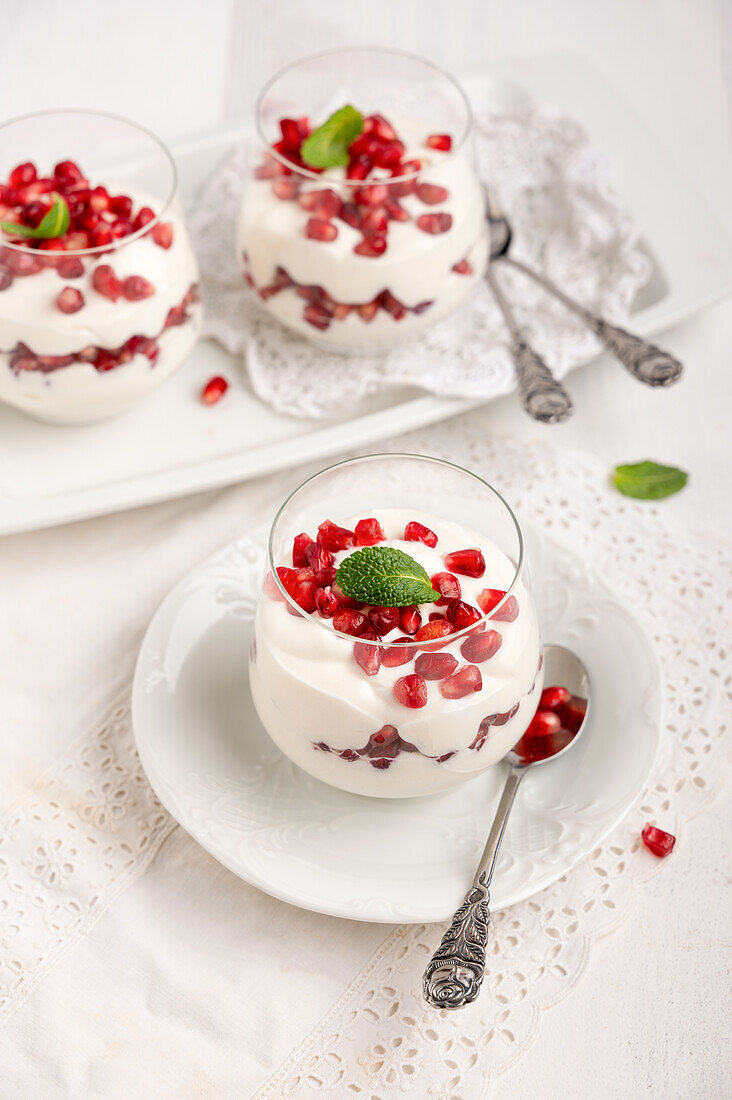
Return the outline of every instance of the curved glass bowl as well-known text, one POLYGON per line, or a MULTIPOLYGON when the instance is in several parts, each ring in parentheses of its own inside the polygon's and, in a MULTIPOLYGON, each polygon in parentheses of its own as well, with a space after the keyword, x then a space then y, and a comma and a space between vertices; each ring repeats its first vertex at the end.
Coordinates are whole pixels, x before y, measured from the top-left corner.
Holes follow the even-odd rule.
POLYGON ((419 336, 425 329, 460 305, 472 292, 485 271, 488 244, 482 192, 475 170, 470 106, 462 90, 452 77, 418 57, 388 50, 356 49, 322 54, 294 63, 272 79, 259 97, 256 116, 257 142, 251 153, 251 173, 242 198, 236 245, 245 278, 264 308, 285 326, 329 349, 348 353, 386 351, 396 343, 419 336), (350 150, 350 165, 317 171, 307 167, 299 153, 302 140, 345 103, 356 106, 365 117, 364 130, 350 150))
POLYGON ((56 238, 32 239, 6 228, 0 234, 0 399, 38 418, 57 423, 84 423, 120 414, 159 385, 181 365, 199 335, 202 312, 198 293, 199 275, 178 196, 176 167, 166 147, 148 131, 119 117, 95 112, 62 110, 24 116, 0 126, 0 221, 34 227, 60 197, 69 209, 68 230, 56 238))
MULTIPOLYGON (((337 464, 307 481, 286 500, 274 521, 270 537, 269 570, 257 611, 249 675, 254 703, 267 732, 286 755, 314 777, 354 793, 390 797, 418 795, 445 789, 478 774, 501 759, 523 734, 536 709, 543 680, 539 631, 518 522, 503 498, 481 478, 445 461, 412 455, 377 455, 337 464), (358 520, 374 517, 379 521, 389 542, 413 556, 431 575, 451 569, 461 588, 460 599, 470 607, 467 626, 449 599, 400 612, 397 624, 379 636, 395 613, 357 605, 349 609, 379 628, 357 637, 340 629, 342 623, 317 589, 333 593, 332 572, 345 554, 338 551, 318 562, 312 550, 303 567, 293 566, 293 542, 302 532, 312 537, 327 519, 352 531, 358 520), (479 547, 484 559, 476 577, 460 571, 446 554, 479 547), (437 535, 437 545, 403 540, 406 524, 417 521, 437 535)), ((317 540, 325 550, 331 537, 322 528, 317 540)))

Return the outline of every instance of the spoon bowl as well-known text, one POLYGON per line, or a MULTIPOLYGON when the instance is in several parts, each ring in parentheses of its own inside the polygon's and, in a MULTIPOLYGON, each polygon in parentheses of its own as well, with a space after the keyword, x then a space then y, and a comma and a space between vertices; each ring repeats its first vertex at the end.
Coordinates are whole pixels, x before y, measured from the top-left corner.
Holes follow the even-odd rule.
POLYGON ((588 672, 579 657, 566 647, 556 644, 546 644, 543 648, 544 670, 545 668, 544 683, 552 685, 561 685, 569 690, 570 694, 588 701, 583 721, 570 741, 556 752, 550 752, 544 757, 540 759, 525 760, 512 749, 506 755, 504 759, 512 766, 527 768, 537 766, 559 758, 573 748, 586 728, 590 710, 590 684, 588 672))

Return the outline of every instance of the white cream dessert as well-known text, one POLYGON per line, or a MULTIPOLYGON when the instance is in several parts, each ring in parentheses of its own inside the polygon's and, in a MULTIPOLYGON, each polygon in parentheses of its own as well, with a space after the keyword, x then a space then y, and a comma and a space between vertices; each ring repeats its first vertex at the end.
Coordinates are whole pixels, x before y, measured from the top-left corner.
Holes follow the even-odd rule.
POLYGON ((268 154, 248 183, 241 202, 237 245, 245 276, 268 310, 289 327, 329 347, 346 351, 386 350, 404 337, 418 335, 464 300, 484 274, 488 245, 483 196, 478 179, 463 149, 453 149, 450 135, 432 135, 422 123, 406 117, 393 124, 377 114, 365 118, 361 135, 350 145, 348 166, 326 168, 317 178, 309 177, 300 152, 309 131, 306 120, 281 120, 283 139, 272 147, 282 160, 268 154))
POLYGON ((182 216, 173 203, 158 222, 154 197, 138 189, 119 194, 112 188, 89 187, 72 161, 63 163, 78 171, 80 179, 64 189, 65 179, 36 180, 22 188, 0 187, 1 218, 5 222, 32 221, 34 204, 47 212, 54 196, 60 194, 73 215, 65 233, 59 237, 32 241, 16 238, 21 249, 0 245, 0 399, 39 418, 58 423, 84 423, 120 414, 175 372, 197 339, 201 323, 197 266, 182 216), (24 192, 49 185, 54 186, 23 204, 24 192), (101 253, 82 251, 107 245, 101 253), (9 206, 8 192, 19 201, 9 206))
POLYGON ((328 522, 320 526, 316 543, 303 534, 294 541, 293 557, 277 569, 280 581, 298 607, 292 606, 270 575, 257 612, 250 675, 253 698, 263 724, 282 751, 307 772, 331 784, 356 793, 392 797, 418 795, 444 789, 484 770, 502 757, 523 734, 535 712, 543 681, 539 632, 532 598, 520 579, 507 597, 516 574, 515 566, 489 538, 440 517, 387 508, 336 526, 328 522), (341 562, 367 544, 401 549, 422 566, 441 595, 439 602, 399 608, 361 605, 344 597, 333 578, 341 562))

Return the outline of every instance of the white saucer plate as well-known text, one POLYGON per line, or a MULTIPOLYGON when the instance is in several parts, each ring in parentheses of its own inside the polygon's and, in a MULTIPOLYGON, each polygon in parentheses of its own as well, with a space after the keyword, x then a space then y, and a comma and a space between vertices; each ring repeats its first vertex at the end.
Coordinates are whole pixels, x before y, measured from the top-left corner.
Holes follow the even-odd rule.
MULTIPOLYGON (((237 540, 199 566, 170 593, 151 623, 140 651, 133 687, 133 720, 139 753, 150 782, 167 810, 208 852, 237 875, 271 895, 304 908, 348 918, 385 922, 437 921, 449 918, 464 894, 487 834, 505 774, 503 764, 449 792, 401 801, 360 797, 331 788, 298 769, 274 746, 258 720, 249 691, 247 666, 253 619, 265 562, 265 532, 260 531, 237 540)), ((661 676, 652 645, 633 615, 575 555, 529 530, 527 539, 544 639, 571 646, 587 664, 592 688, 592 715, 586 732, 574 751, 527 774, 518 795, 493 882, 491 908, 496 911, 531 896, 565 874, 615 827, 642 792, 656 758, 662 725, 661 676)))

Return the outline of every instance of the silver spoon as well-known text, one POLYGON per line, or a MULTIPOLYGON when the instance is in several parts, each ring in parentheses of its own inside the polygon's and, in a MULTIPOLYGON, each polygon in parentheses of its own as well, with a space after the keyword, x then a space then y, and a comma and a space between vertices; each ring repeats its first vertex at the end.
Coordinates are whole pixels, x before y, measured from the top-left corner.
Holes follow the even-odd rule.
POLYGON ((490 919, 489 902, 489 889, 503 836, 519 785, 528 769, 557 759, 575 746, 586 728, 590 707, 589 677, 584 664, 572 651, 560 645, 548 644, 543 649, 546 685, 564 685, 571 693, 587 700, 587 709, 583 722, 571 741, 562 750, 543 760, 527 763, 512 750, 506 755, 509 771, 483 854, 476 870, 472 884, 426 969, 423 978, 423 995, 434 1008, 458 1009, 474 1001, 478 995, 484 975, 487 934, 490 919))
POLYGON ((498 206, 492 195, 486 191, 487 218, 491 229, 490 260, 492 264, 499 261, 506 263, 531 278, 578 316, 594 332, 604 345, 626 368, 638 380, 653 387, 666 386, 676 382, 683 372, 683 366, 676 358, 649 342, 609 323, 567 295, 548 277, 510 256, 509 251, 513 236, 510 223, 498 206))

